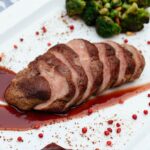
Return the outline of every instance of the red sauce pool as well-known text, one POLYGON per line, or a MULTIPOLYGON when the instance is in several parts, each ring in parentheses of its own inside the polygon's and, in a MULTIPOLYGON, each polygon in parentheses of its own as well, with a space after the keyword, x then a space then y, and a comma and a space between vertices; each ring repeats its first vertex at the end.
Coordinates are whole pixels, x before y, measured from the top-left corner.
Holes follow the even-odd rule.
MULTIPOLYGON (((34 112, 36 111, 24 112, 20 111, 10 106, 6 106, 0 105, 0 129, 9 130, 27 130, 32 128, 36 128, 38 126, 55 123, 58 122, 63 121, 67 121, 68 119, 72 119, 76 117, 81 117, 85 115, 87 115, 87 111, 90 107, 94 106, 94 110, 106 107, 111 106, 117 103, 121 103, 128 98, 135 95, 140 92, 146 91, 146 90, 150 89, 150 83, 145 85, 126 89, 107 94, 107 95, 100 96, 91 100, 84 104, 76 108, 71 110, 66 114, 62 115, 50 114, 42 112, 34 112)), ((4 102, 4 98, 3 96, 6 88, 9 84, 11 80, 15 77, 15 73, 6 69, 2 68, 0 68, 0 100, 1 98, 4 102)))

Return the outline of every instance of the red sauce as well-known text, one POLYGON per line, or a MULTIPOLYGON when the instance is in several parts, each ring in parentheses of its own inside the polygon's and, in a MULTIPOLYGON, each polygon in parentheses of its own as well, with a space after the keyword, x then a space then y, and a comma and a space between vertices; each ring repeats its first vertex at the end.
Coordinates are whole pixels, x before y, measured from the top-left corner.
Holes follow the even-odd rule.
MULTIPOLYGON (((76 108, 71 110, 66 114, 62 115, 50 114, 42 112, 31 111, 29 112, 23 112, 16 109, 10 106, 6 106, 0 105, 0 129, 11 130, 25 130, 33 128, 39 127, 42 125, 56 123, 54 122, 67 121, 68 119, 72 119, 76 117, 81 117, 85 115, 88 115, 88 111, 93 105, 92 111, 94 114, 94 111, 98 110, 105 107, 111 106, 125 100, 130 97, 135 95, 140 92, 146 91, 146 90, 150 89, 150 84, 146 84, 146 85, 130 88, 119 91, 115 91, 115 92, 100 96, 91 100, 84 104, 76 108)), ((11 71, 4 69, 0 68, 0 98, 4 99, 3 95, 6 88, 14 77, 16 75, 11 71)))

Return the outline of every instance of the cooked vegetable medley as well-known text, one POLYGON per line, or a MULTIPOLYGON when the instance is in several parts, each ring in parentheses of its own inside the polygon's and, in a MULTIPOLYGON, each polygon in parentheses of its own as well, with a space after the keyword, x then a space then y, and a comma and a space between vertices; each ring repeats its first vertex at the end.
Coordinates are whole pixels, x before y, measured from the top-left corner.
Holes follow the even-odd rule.
POLYGON ((146 11, 146 8, 150 6, 150 0, 66 0, 66 3, 67 13, 70 17, 79 16, 81 17, 88 26, 95 26, 98 34, 103 37, 110 37, 114 35, 118 34, 122 32, 124 33, 129 31, 132 32, 136 32, 141 30, 144 28, 144 24, 149 22, 150 15, 147 9, 146 11))

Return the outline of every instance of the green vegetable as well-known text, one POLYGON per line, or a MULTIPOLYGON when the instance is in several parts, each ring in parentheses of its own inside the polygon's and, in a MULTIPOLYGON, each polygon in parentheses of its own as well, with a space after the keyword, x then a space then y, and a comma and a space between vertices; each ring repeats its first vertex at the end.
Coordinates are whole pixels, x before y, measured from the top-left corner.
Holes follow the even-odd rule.
POLYGON ((144 23, 148 23, 149 21, 149 14, 147 10, 146 12, 146 10, 142 8, 138 8, 138 5, 135 3, 134 2, 124 14, 123 14, 121 22, 122 32, 133 31, 133 32, 140 31, 142 28, 143 30, 144 24, 144 23))
POLYGON ((109 10, 107 8, 103 8, 99 11, 100 15, 108 15, 109 14, 109 10))
POLYGON ((90 0, 86 2, 88 3, 87 4, 85 9, 82 15, 82 19, 84 20, 86 24, 90 26, 95 25, 95 22, 97 17, 99 13, 100 8, 102 8, 102 1, 100 0, 90 0))
POLYGON ((120 0, 112 0, 111 2, 111 6, 114 7, 118 7, 122 5, 122 1, 120 0))
POLYGON ((78 15, 82 14, 83 11, 86 5, 86 4, 85 0, 66 0, 66 4, 67 14, 70 16, 78 15))
POLYGON ((144 8, 150 6, 150 0, 66 0, 66 4, 67 14, 72 17, 73 16, 77 15, 82 18, 87 25, 92 26, 96 26, 97 33, 101 36, 104 37, 110 37, 114 35, 118 34, 121 32, 126 32, 128 31, 135 32, 140 30, 143 29, 145 23, 148 23, 150 19, 150 15, 148 11, 144 8))
POLYGON ((119 34, 121 31, 121 29, 119 25, 113 21, 110 17, 105 16, 101 17, 103 16, 99 16, 96 21, 96 30, 99 35, 106 38, 109 37, 110 37, 114 35, 119 34))
POLYGON ((120 15, 121 15, 119 11, 117 10, 112 10, 109 14, 110 17, 114 19, 115 17, 119 17, 120 19, 120 15))
POLYGON ((150 5, 150 0, 128 0, 128 3, 132 3, 135 2, 141 7, 149 7, 150 5))

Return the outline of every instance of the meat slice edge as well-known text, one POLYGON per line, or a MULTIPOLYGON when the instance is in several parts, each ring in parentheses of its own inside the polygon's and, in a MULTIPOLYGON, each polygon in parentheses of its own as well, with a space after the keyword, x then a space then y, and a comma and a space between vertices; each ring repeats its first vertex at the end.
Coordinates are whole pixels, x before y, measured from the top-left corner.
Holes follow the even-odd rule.
POLYGON ((52 54, 51 53, 47 53, 41 57, 40 57, 36 60, 39 62, 41 61, 41 63, 39 63, 39 68, 40 71, 42 76, 44 76, 48 81, 50 85, 52 91, 51 98, 46 102, 36 106, 34 109, 39 110, 47 110, 53 112, 63 112, 66 104, 74 96, 75 92, 75 86, 72 80, 71 72, 70 71, 66 65, 64 64, 52 54), (42 68, 46 67, 45 68, 45 69, 42 68))
POLYGON ((67 43, 67 45, 73 49, 78 55, 83 68, 84 68, 86 74, 88 78, 88 83, 87 88, 83 96, 79 102, 77 103, 78 105, 86 101, 89 97, 90 96, 94 94, 98 89, 102 82, 102 70, 103 72, 102 66, 103 68, 102 64, 99 59, 98 55, 98 51, 96 47, 97 46, 95 46, 89 42, 85 40, 79 39, 75 39, 77 40, 73 40, 67 43))
POLYGON ((132 75, 130 79, 130 81, 132 81, 140 77, 141 74, 144 68, 145 64, 145 60, 141 53, 134 47, 132 45, 126 44, 121 45, 126 49, 131 52, 135 61, 135 65, 136 63, 134 73, 132 75))
POLYGON ((5 94, 4 96, 7 102, 11 105, 13 105, 22 110, 29 110, 33 109, 33 107, 44 102, 50 98, 51 94, 51 90, 47 81, 44 77, 40 76, 38 71, 31 68, 27 68, 22 71, 19 72, 16 77, 12 81, 8 88, 6 89, 5 94))
POLYGON ((87 82, 88 80, 84 70, 81 65, 79 58, 79 57, 71 48, 64 44, 60 44, 50 49, 50 50, 48 51, 54 55, 59 59, 70 69, 72 76, 73 81, 75 85, 76 91, 76 92, 73 98, 65 105, 64 110, 66 110, 71 106, 76 106, 76 104, 81 98, 85 91, 87 87, 87 82))
POLYGON ((103 80, 102 84, 99 88, 98 93, 99 96, 102 92, 103 91, 111 87, 116 81, 118 77, 119 71, 119 67, 120 63, 118 59, 115 55, 115 51, 109 44, 103 43, 95 43, 96 47, 98 48, 99 54, 99 58, 103 64, 103 80))

